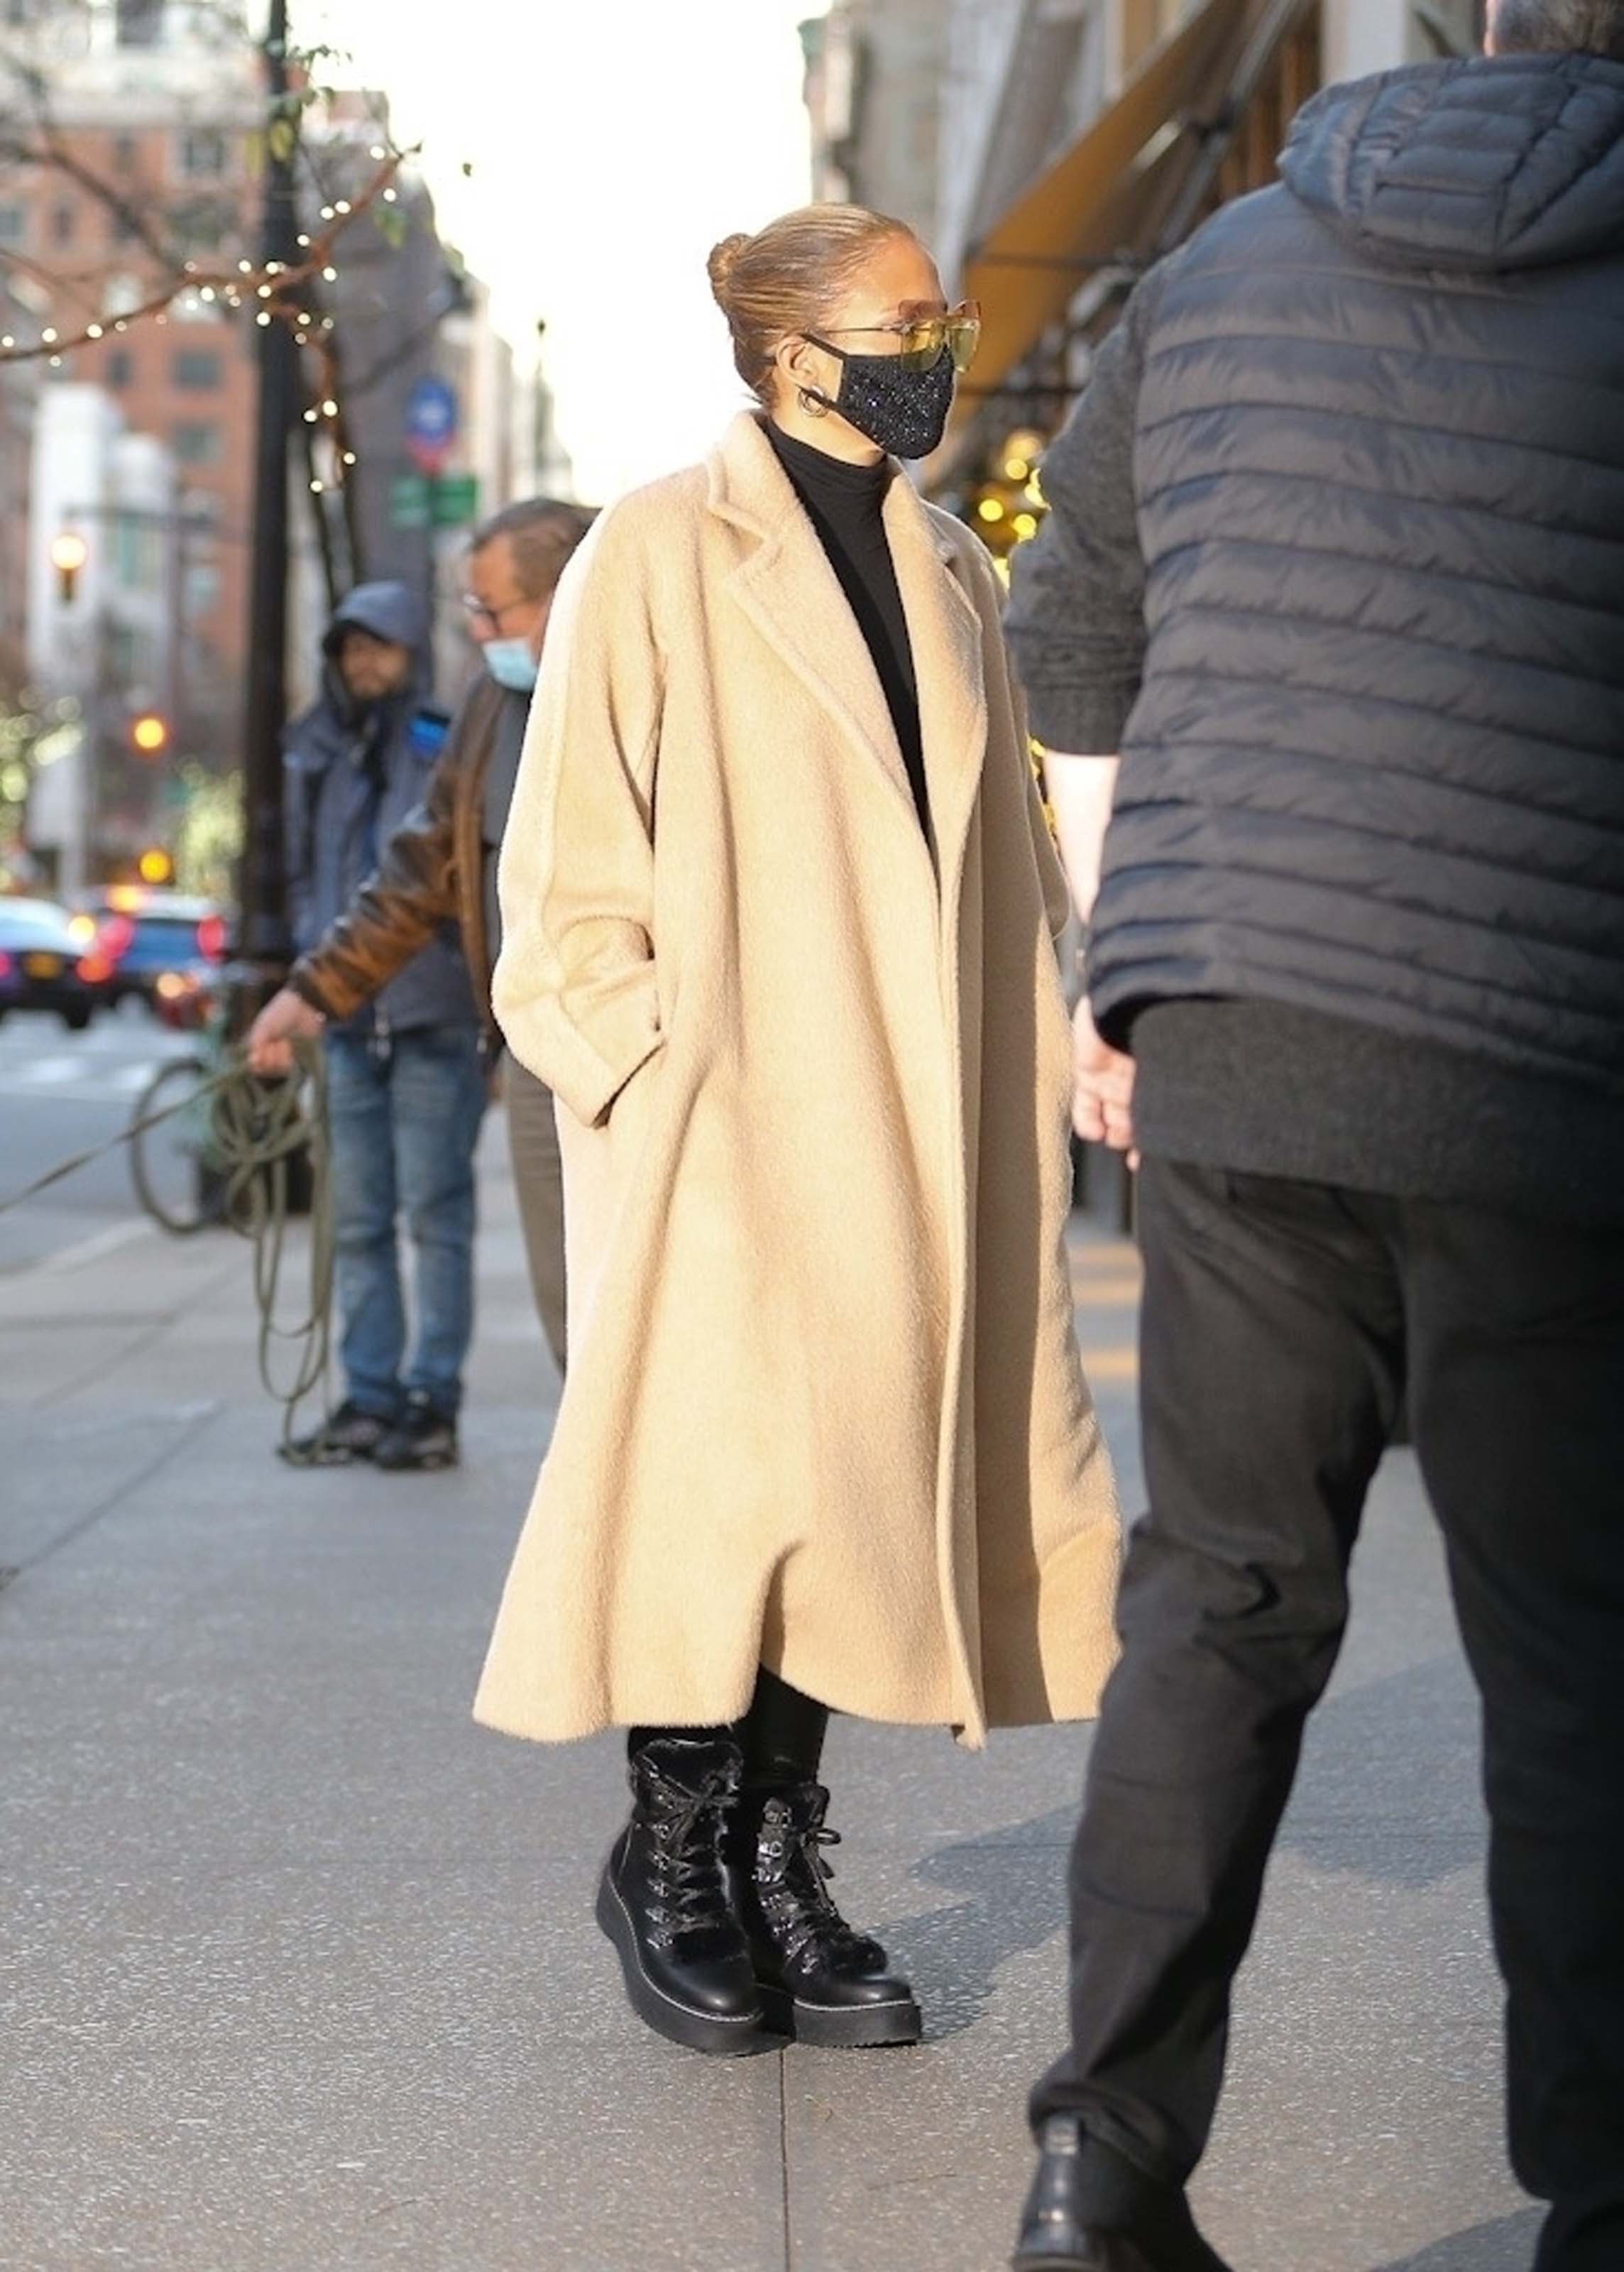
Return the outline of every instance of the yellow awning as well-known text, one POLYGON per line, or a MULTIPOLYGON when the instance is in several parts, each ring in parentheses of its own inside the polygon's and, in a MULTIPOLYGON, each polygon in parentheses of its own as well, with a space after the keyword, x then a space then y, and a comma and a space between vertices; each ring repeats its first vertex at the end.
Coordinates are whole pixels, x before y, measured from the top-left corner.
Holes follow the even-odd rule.
POLYGON ((962 290, 982 303, 983 335, 976 362, 959 396, 949 441, 931 474, 941 479, 983 403, 1063 317, 1090 275, 1121 258, 1143 258, 1153 251, 1207 128, 1226 116, 1237 72, 1255 83, 1262 64, 1304 10, 1276 0, 1206 0, 1208 4, 1148 56, 1114 101, 1009 209, 967 260, 962 290))

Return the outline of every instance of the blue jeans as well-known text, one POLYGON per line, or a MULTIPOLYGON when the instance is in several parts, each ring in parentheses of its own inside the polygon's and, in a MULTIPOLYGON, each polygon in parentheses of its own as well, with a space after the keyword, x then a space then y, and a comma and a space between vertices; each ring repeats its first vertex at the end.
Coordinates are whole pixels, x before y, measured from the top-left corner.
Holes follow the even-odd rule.
POLYGON ((475 1221, 473 1155, 487 1099, 486 1069, 476 1030, 458 1024, 412 1028, 377 1039, 341 1032, 326 1036, 341 1356, 347 1396, 364 1412, 393 1418, 409 1392, 421 1392, 442 1415, 457 1413, 473 1320, 473 1246, 475 1221), (416 1255, 417 1336, 409 1363, 397 1226, 402 1210, 416 1255))

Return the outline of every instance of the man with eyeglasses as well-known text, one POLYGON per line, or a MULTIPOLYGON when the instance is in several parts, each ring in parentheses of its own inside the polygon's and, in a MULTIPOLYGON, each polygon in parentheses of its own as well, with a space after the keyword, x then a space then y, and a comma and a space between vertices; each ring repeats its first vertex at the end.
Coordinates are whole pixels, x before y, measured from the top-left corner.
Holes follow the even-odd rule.
MULTIPOLYGON (((272 1076, 290 1069, 293 1043, 354 1014, 448 924, 458 924, 492 1057, 503 1045, 490 1009, 490 980, 501 939, 495 870, 557 579, 594 517, 579 506, 541 497, 514 504, 481 524, 472 542, 464 606, 485 668, 465 697, 419 803, 381 847, 376 866, 343 911, 301 957, 284 988, 262 1011, 249 1036, 250 1062, 257 1072, 272 1076)), ((533 1288, 545 1337, 562 1372, 567 1356, 561 1183, 551 1095, 511 1058, 504 1071, 510 1147, 533 1288)), ((363 1440, 342 1456, 377 1457, 363 1440)))

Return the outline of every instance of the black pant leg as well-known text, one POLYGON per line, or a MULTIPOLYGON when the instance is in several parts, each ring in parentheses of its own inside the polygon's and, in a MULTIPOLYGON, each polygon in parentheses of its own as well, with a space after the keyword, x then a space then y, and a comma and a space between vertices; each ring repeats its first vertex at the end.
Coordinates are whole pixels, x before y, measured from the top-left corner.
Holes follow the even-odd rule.
POLYGON ((1140 1177, 1140 1223, 1146 1272, 1142 1329, 1142 1401, 1150 1511, 1131 1536, 1119 1617, 1125 1651, 1106 1693, 1071 1866, 1073 2047, 1034 2094, 1033 2115, 1079 2111, 1091 2137, 1158 2183, 1181 2184, 1203 2149, 1220 2087, 1232 1983, 1254 1924, 1265 1864, 1296 1768, 1303 1723, 1330 1673, 1346 1618, 1346 1568, 1367 1491, 1395 1416, 1403 1359, 1402 1301, 1382 1207, 1318 1188, 1148 1161, 1140 1177))
POLYGON ((628 1754, 633 1759, 648 1742, 670 1737, 715 1738, 732 1734, 743 1753, 746 1781, 774 1782, 810 1781, 817 1778, 831 1711, 762 1666, 749 1710, 734 1724, 707 1728, 634 1727, 628 1731, 628 1754))
POLYGON ((1424 1476, 1445 1533, 1463 1640, 1484 1700, 1486 1790, 1491 1816, 1490 1893, 1497 1952, 1508 1988, 1509 2119, 1513 2163, 1524 2186, 1554 2205, 1538 2262, 1544 2272, 1609 2272, 1624 2264, 1624 1235, 1437 1207, 1406 1210, 1413 1435, 1424 1476))
POLYGON ((743 1753, 747 1782, 773 1783, 816 1781, 830 1715, 828 1708, 801 1692, 764 1666, 760 1670, 751 1708, 734 1730, 743 1753))

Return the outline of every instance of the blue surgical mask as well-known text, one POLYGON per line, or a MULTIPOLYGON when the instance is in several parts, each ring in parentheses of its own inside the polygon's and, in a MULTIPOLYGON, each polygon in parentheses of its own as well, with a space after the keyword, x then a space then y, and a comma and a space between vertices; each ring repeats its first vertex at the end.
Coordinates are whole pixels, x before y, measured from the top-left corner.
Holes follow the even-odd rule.
POLYGON ((530 692, 537 683, 539 663, 527 639, 510 638, 489 640, 483 645, 482 653, 486 669, 499 685, 514 691, 530 692))

